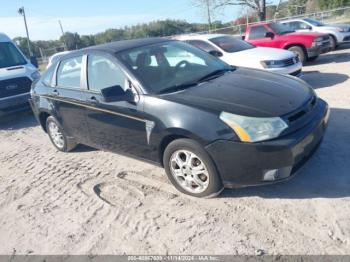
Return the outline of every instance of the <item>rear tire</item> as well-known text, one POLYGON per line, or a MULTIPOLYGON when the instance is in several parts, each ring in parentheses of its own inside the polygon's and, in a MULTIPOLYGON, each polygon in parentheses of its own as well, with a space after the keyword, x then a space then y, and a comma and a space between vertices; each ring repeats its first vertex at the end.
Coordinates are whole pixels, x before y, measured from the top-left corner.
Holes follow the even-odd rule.
POLYGON ((213 161, 201 145, 194 141, 189 139, 179 139, 170 143, 166 148, 164 152, 163 159, 164 167, 167 175, 172 184, 182 193, 196 197, 207 198, 215 197, 220 194, 224 188, 223 184, 213 161))
POLYGON ((293 52, 298 55, 300 60, 303 65, 305 64, 307 57, 306 53, 305 52, 302 47, 297 46, 293 46, 289 48, 288 49, 288 50, 293 52))
POLYGON ((63 129, 56 119, 52 116, 49 116, 46 121, 46 129, 49 137, 53 145, 60 151, 64 152, 68 152, 72 150, 76 147, 77 143, 75 142, 73 138, 68 137, 63 129))

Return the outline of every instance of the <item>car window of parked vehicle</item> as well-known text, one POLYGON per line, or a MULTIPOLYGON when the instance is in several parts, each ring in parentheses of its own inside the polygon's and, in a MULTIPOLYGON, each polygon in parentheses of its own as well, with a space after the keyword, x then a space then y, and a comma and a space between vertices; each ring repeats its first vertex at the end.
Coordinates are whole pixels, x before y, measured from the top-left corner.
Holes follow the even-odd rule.
POLYGON ((277 23, 271 23, 270 26, 273 31, 277 34, 279 35, 283 35, 288 33, 292 33, 296 31, 292 29, 292 28, 285 24, 277 23))
POLYGON ((315 26, 321 27, 319 26, 325 26, 325 24, 316 20, 308 18, 305 18, 304 20, 309 23, 315 26))
POLYGON ((9 42, 0 42, 0 68, 4 68, 14 66, 23 65, 28 64, 26 60, 14 45, 13 43, 9 42))
POLYGON ((62 87, 79 88, 80 88, 81 69, 82 57, 83 56, 78 56, 80 57, 75 57, 71 58, 61 61, 57 74, 57 85, 62 87))
POLYGON ((255 46, 249 43, 239 39, 229 36, 220 36, 222 37, 218 37, 210 39, 211 42, 218 46, 225 51, 231 53, 242 51, 250 49, 255 48, 255 46))
POLYGON ((308 29, 309 29, 309 25, 306 24, 306 23, 298 21, 295 21, 286 23, 284 24, 288 26, 293 30, 308 29))
POLYGON ((115 86, 121 86, 124 90, 125 88, 126 77, 120 68, 113 62, 109 59, 105 57, 98 55, 88 55, 88 85, 89 89, 95 91, 99 91, 105 88, 115 86))
POLYGON ((214 51, 212 50, 218 51, 215 47, 208 43, 204 41, 200 40, 187 40, 186 42, 190 44, 207 52, 214 51))
POLYGON ((41 79, 42 83, 44 83, 44 85, 48 86, 52 86, 52 80, 56 66, 52 66, 47 70, 46 70, 41 79))
POLYGON ((256 39, 265 38, 266 32, 268 32, 266 28, 264 27, 266 26, 261 25, 259 26, 255 26, 251 27, 250 34, 249 33, 249 38, 253 40, 254 39, 256 39))
POLYGON ((127 50, 117 54, 119 60, 125 64, 141 82, 149 93, 160 93, 174 86, 184 86, 190 83, 195 83, 208 74, 221 70, 233 70, 230 66, 213 56, 204 51, 179 41, 169 41, 127 50))

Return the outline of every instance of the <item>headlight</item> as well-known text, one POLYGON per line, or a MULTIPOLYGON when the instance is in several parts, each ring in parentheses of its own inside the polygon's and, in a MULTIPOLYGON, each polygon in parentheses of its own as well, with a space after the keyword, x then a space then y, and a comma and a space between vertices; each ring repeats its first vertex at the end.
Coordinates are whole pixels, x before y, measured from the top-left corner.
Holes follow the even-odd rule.
POLYGON ((346 32, 346 30, 342 28, 336 28, 336 31, 339 32, 346 32))
POLYGON ((249 117, 237 115, 225 112, 220 113, 220 119, 233 129, 242 142, 257 142, 272 139, 278 137, 288 126, 281 118, 277 117, 267 118, 263 118, 249 117))
POLYGON ((35 71, 35 72, 31 74, 31 78, 34 80, 36 80, 40 78, 41 76, 39 72, 37 71, 35 71))
POLYGON ((260 62, 263 67, 266 68, 278 68, 286 66, 284 65, 286 64, 282 61, 274 60, 265 60, 267 61, 262 61, 260 62))

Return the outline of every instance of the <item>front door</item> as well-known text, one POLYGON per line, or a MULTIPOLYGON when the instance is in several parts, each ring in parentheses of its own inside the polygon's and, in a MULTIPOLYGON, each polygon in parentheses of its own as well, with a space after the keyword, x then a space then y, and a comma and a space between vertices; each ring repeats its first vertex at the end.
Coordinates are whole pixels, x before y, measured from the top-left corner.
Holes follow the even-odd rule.
POLYGON ((92 146, 118 152, 135 155, 143 158, 149 149, 146 132, 146 121, 143 110, 141 99, 136 99, 134 103, 124 101, 112 102, 105 102, 100 89, 116 86, 120 86, 125 90, 132 87, 130 82, 118 65, 116 60, 112 57, 99 53, 94 54, 89 54, 87 60, 87 90, 82 93, 86 104, 86 113, 92 146))
POLYGON ((50 98, 54 105, 58 120, 61 124, 68 135, 74 137, 77 142, 84 143, 89 142, 89 136, 85 114, 84 105, 82 101, 81 81, 82 61, 82 56, 77 56, 62 61, 59 66, 56 75, 56 85, 51 90, 50 98))

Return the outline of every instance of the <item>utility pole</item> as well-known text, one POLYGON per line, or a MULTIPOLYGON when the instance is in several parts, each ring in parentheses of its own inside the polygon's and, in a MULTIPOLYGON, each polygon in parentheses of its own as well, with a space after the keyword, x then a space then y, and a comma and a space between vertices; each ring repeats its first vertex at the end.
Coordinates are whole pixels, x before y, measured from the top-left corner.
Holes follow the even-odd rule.
POLYGON ((22 7, 18 9, 18 13, 23 16, 25 25, 26 33, 27 37, 27 41, 28 49, 30 57, 34 56, 33 55, 31 48, 29 34, 27 25, 25 12, 24 7, 22 7))
POLYGON ((62 24, 60 20, 58 20, 59 25, 61 30, 63 42, 65 51, 67 51, 67 46, 64 40, 64 32, 62 24))
POLYGON ((211 28, 211 18, 210 9, 210 5, 209 1, 211 0, 206 0, 207 10, 208 22, 208 26, 209 32, 210 34, 211 28))

